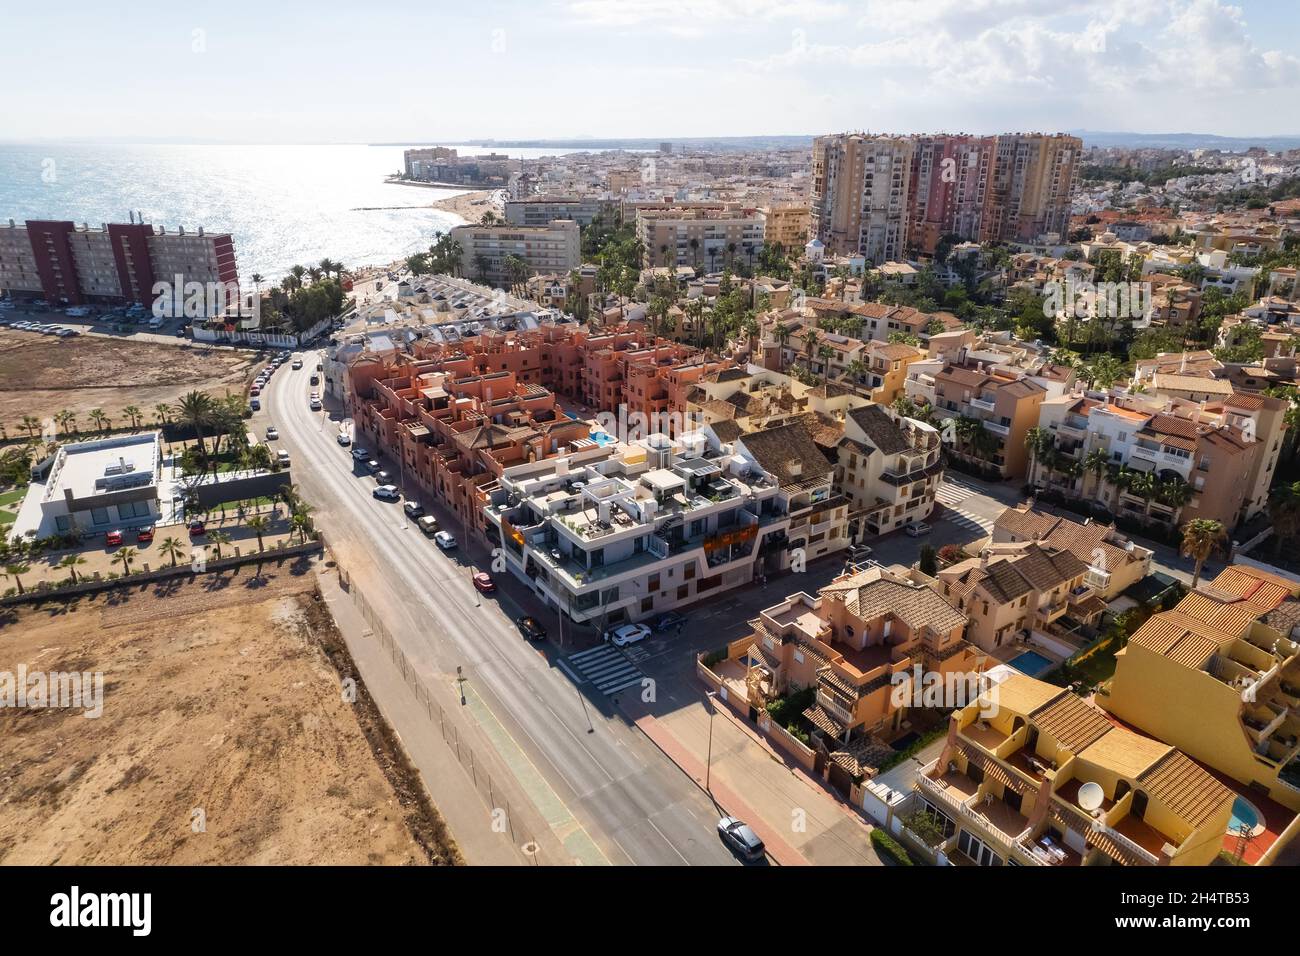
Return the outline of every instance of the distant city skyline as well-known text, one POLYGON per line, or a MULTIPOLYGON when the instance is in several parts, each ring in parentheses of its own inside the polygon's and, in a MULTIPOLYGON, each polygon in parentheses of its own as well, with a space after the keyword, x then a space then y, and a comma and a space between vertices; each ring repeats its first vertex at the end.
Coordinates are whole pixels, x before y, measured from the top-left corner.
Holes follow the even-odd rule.
POLYGON ((1298 134, 1293 108, 1300 90, 1300 29, 1290 4, 1260 0, 1168 0, 1139 4, 1109 0, 943 0, 839 2, 835 0, 500 0, 442 11, 378 2, 363 7, 327 0, 300 11, 236 0, 218 9, 190 11, 148 0, 122 12, 78 1, 54 7, 31 5, 6 12, 12 73, 40 81, 11 85, 3 96, 6 141, 103 140, 251 143, 380 142, 790 135, 857 129, 906 132, 1093 129, 1254 136, 1298 134))

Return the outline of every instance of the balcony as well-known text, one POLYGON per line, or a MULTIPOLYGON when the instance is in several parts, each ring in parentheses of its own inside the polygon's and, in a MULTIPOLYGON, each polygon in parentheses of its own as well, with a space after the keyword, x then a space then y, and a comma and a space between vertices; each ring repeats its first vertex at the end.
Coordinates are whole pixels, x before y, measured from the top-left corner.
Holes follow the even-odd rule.
POLYGON ((983 427, 988 431, 1000 436, 1005 437, 1010 436, 1010 427, 986 419, 982 421, 983 427))
POLYGON ((987 412, 995 412, 995 401, 974 397, 969 400, 969 405, 987 412))

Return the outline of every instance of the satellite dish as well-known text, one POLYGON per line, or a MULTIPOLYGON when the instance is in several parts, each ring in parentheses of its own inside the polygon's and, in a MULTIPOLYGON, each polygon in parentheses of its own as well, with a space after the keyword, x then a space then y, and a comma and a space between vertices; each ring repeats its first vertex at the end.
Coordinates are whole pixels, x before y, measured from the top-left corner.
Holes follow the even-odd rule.
POLYGON ((1088 782, 1080 786, 1077 797, 1077 802, 1082 809, 1090 812, 1095 811, 1101 807, 1104 797, 1103 787, 1094 782, 1088 782))

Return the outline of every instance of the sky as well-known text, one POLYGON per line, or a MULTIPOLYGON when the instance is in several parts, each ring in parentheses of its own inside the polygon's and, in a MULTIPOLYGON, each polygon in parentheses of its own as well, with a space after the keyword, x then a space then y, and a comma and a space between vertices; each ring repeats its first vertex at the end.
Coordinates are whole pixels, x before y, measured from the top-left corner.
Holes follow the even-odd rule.
POLYGON ((1300 134, 1300 0, 976 0, 473 0, 317 2, 112 2, 5 0, 6 82, 0 90, 0 139, 12 141, 128 139, 230 142, 425 142, 551 138, 777 135, 856 130, 905 133, 1087 130, 1261 135, 1300 134))

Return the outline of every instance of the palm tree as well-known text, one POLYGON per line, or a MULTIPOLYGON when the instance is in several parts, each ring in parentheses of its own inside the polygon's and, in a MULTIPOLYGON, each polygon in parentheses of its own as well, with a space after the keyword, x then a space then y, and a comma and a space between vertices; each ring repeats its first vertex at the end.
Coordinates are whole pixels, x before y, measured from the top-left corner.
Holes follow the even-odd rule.
POLYGON ((689 245, 692 251, 692 258, 694 266, 698 269, 699 263, 699 259, 698 252, 700 243, 698 238, 692 237, 689 241, 689 245))
POLYGON ((1109 462, 1109 457, 1103 449, 1098 448, 1088 452, 1083 461, 1084 470, 1093 474, 1095 483, 1093 492, 1094 498, 1101 485, 1101 478, 1109 462))
POLYGON ((214 400, 206 393, 195 390, 188 393, 183 397, 176 407, 178 414, 193 427, 197 439, 200 456, 203 460, 206 468, 207 451, 205 443, 203 427, 210 422, 214 411, 214 400))
POLYGON ((134 561, 138 553, 136 549, 131 547, 123 547, 113 554, 114 560, 118 560, 122 562, 124 570, 124 575, 129 575, 131 565, 134 561))
POLYGON ((163 555, 171 558, 171 565, 173 568, 177 566, 179 557, 185 553, 185 548, 181 541, 174 537, 170 536, 162 541, 159 546, 160 551, 163 555))
POLYGON ((154 406, 155 417, 159 425, 165 425, 170 422, 173 411, 173 407, 167 403, 159 403, 154 406))
POLYGON ((62 430, 65 435, 73 434, 76 430, 77 418, 75 412, 66 409, 61 411, 54 416, 56 422, 62 430))
POLYGON ((33 416, 29 415, 24 415, 21 422, 21 427, 27 431, 30 438, 35 438, 36 430, 40 428, 41 424, 40 420, 33 416))
POLYGON ((1196 588, 1205 561, 1226 536, 1226 530, 1222 523, 1213 519, 1198 518, 1188 522, 1183 528, 1182 553, 1195 559, 1195 566, 1192 587, 1196 588))
POLYGON ((98 429, 102 431, 107 431, 111 422, 102 409, 96 408, 91 410, 88 416, 98 429))
POLYGON ((264 533, 268 530, 270 524, 267 518, 261 515, 254 515, 246 520, 245 526, 254 531, 257 537, 260 552, 264 551, 263 538, 264 533))
POLYGON ((142 409, 135 405, 128 405, 123 409, 123 413, 130 419, 133 430, 137 430, 143 415, 142 409))
POLYGON ((290 525, 293 532, 298 534, 301 542, 305 543, 307 535, 313 531, 312 522, 309 513, 310 509, 299 510, 294 512, 290 520, 290 525))
POLYGON ((221 560, 221 548, 231 544, 232 540, 227 533, 220 531, 214 531, 207 534, 208 542, 214 546, 215 556, 216 560, 221 560))
POLYGON ((68 554, 61 559, 58 566, 69 571, 71 576, 69 581, 75 585, 78 581, 76 567, 86 564, 86 560, 81 554, 68 554))
POLYGON ((13 578, 17 587, 17 590, 20 595, 24 593, 24 589, 19 576, 29 573, 31 569, 29 564, 24 562, 16 562, 5 565, 4 572, 5 576, 13 578))
POLYGON ((1025 439, 1025 445, 1031 456, 1031 462, 1029 474, 1033 476, 1036 468, 1054 448, 1054 440, 1050 431, 1037 425, 1027 431, 1025 439))

